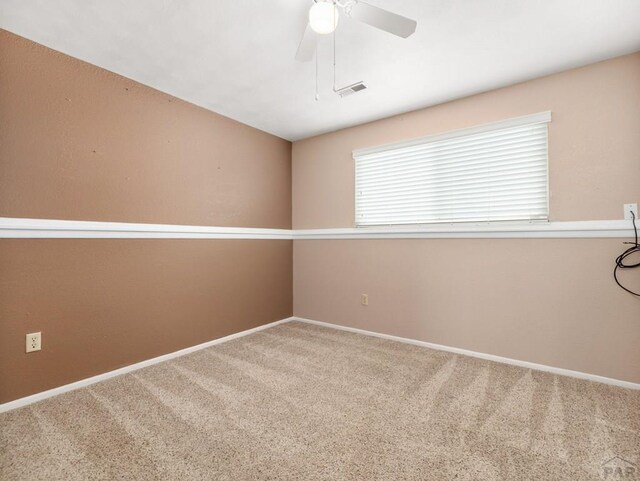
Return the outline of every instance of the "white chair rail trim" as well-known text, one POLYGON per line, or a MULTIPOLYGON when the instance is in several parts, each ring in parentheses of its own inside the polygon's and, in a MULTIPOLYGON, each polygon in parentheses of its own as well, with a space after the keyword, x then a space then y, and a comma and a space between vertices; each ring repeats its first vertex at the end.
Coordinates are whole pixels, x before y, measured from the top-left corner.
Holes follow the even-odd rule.
POLYGON ((292 239, 291 230, 284 229, 233 227, 200 226, 157 224, 83 221, 15 218, 0 218, 0 238, 143 238, 206 239, 292 239))
POLYGON ((307 229, 297 230, 238 227, 197 226, 156 224, 15 218, 0 217, 0 238, 151 238, 184 239, 281 239, 288 240, 323 239, 382 239, 405 238, 625 238, 634 236, 631 221, 621 220, 568 221, 517 223, 463 224, 378 227, 307 229))

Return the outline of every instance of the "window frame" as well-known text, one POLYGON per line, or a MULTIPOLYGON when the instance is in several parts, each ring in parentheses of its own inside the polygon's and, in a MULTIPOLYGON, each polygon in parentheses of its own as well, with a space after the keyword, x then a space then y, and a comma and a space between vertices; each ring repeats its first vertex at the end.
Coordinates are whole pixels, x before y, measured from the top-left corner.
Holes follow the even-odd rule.
POLYGON ((503 225, 507 224, 518 225, 523 225, 535 223, 541 223, 546 224, 550 222, 550 198, 549 125, 552 119, 551 111, 543 111, 538 113, 516 117, 494 122, 444 132, 376 146, 357 149, 352 150, 354 182, 354 227, 361 229, 387 227, 398 228, 416 226, 444 226, 449 225, 454 226, 463 225, 472 226, 503 225), (457 220, 411 223, 363 224, 358 224, 357 157, 372 154, 378 154, 394 150, 416 146, 427 143, 457 138, 487 132, 521 126, 539 124, 546 123, 546 194, 545 198, 546 206, 546 218, 542 219, 494 220, 481 221, 473 220, 457 220))

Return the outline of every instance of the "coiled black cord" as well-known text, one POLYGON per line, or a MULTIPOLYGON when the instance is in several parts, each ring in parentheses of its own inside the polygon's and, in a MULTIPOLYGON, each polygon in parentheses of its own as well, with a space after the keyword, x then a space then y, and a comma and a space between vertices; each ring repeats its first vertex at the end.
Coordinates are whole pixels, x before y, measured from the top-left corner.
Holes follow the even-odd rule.
POLYGON ((616 283, 624 290, 636 296, 640 297, 640 293, 635 292, 622 285, 617 276, 618 269, 628 269, 640 267, 640 259, 637 263, 625 264, 625 259, 635 253, 640 254, 640 245, 638 242, 638 232, 635 221, 635 216, 633 212, 631 212, 633 225, 635 234, 635 242, 626 242, 626 244, 633 244, 616 258, 614 272, 613 272, 616 283))

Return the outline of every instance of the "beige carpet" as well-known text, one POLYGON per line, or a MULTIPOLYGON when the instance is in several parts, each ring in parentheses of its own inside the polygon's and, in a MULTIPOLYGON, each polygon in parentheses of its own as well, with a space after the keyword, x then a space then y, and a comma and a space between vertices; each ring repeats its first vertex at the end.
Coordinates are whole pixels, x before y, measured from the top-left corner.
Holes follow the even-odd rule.
POLYGON ((640 452, 640 392, 568 378, 300 323, 289 323, 158 365, 0 415, 0 479, 5 480, 306 480, 572 480, 606 479, 604 468, 624 462, 616 458, 607 467, 601 465, 615 456, 637 463, 640 452))

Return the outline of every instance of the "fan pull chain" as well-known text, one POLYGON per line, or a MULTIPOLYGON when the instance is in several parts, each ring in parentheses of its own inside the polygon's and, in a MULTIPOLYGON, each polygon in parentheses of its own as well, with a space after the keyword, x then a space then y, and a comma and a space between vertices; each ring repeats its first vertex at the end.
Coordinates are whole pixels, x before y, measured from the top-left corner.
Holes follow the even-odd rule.
POLYGON ((315 56, 315 101, 319 101, 318 77, 318 44, 316 41, 315 51, 316 49, 315 56))
MULTIPOLYGON (((336 84, 336 30, 338 29, 334 29, 332 37, 333 43, 333 91, 337 93, 336 84)), ((335 6, 333 11, 334 19, 334 25, 336 20, 335 17, 336 11, 335 6)))

